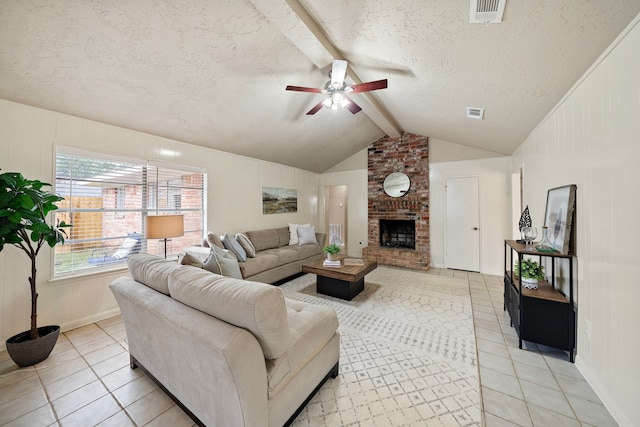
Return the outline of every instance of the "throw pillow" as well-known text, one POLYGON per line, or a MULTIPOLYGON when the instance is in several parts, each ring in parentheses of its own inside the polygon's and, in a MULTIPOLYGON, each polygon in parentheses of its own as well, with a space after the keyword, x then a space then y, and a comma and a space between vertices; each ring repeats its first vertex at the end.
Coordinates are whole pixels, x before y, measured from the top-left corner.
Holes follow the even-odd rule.
POLYGON ((208 242, 210 247, 217 246, 222 249, 224 249, 224 246, 219 236, 213 233, 209 232, 207 236, 207 240, 208 242))
POLYGON ((181 265, 187 265, 202 268, 203 264, 199 259, 192 255, 188 253, 186 253, 181 257, 180 262, 181 265))
POLYGON ((238 263, 235 257, 228 251, 213 245, 210 257, 203 263, 202 268, 216 274, 222 275, 239 279, 242 279, 242 277, 238 263))
POLYGON ((299 238, 298 245, 311 244, 317 244, 315 233, 315 226, 299 226, 297 231, 299 238))
POLYGON ((299 240, 297 229, 301 226, 308 227, 312 225, 310 224, 295 224, 289 223, 289 230, 290 236, 289 245, 297 245, 299 240))
POLYGON ((256 256, 256 252, 255 248, 250 240, 246 235, 242 233, 238 233, 235 237, 237 241, 242 247, 245 250, 247 257, 255 258, 256 256))
POLYGON ((231 236, 225 233, 221 240, 225 248, 230 251, 236 256, 238 261, 245 262, 247 258, 245 250, 242 247, 237 241, 235 237, 231 235, 231 236))

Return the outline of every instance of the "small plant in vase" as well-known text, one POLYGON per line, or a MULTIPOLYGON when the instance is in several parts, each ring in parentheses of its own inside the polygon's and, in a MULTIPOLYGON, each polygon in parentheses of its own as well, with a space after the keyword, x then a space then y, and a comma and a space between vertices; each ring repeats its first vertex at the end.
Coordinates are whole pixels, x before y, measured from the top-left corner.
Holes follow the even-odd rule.
POLYGON ((514 273, 519 276, 522 284, 525 288, 532 289, 537 289, 539 280, 544 280, 545 277, 544 272, 544 267, 537 262, 530 259, 523 258, 521 262, 516 262, 514 269, 514 273))
POLYGON ((327 259, 331 261, 337 259, 337 255, 340 251, 341 253, 341 248, 339 245, 335 244, 330 244, 324 247, 324 252, 327 253, 327 259))

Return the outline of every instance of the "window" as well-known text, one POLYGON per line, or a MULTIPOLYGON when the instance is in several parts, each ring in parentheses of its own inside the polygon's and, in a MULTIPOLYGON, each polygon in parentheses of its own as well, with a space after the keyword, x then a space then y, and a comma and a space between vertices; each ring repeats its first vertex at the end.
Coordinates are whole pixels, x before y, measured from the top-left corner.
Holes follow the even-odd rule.
POLYGON ((55 192, 66 199, 58 204, 59 209, 55 213, 56 219, 72 224, 66 231, 69 236, 64 245, 57 245, 54 252, 54 277, 70 276, 108 267, 119 268, 125 266, 127 257, 135 253, 144 252, 164 256, 164 244, 161 240, 144 240, 144 224, 146 215, 184 214, 184 236, 172 239, 167 246, 168 255, 176 255, 186 246, 200 244, 203 235, 205 214, 205 197, 204 184, 206 177, 202 170, 186 167, 111 157, 57 146, 55 192))

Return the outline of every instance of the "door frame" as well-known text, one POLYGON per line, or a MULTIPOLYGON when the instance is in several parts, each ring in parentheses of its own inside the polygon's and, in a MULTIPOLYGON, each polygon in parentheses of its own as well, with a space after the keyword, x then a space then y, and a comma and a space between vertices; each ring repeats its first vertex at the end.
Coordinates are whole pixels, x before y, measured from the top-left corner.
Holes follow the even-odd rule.
POLYGON ((443 176, 444 201, 443 206, 443 222, 444 228, 443 232, 444 238, 443 245, 444 243, 444 268, 447 268, 448 248, 447 223, 448 219, 447 210, 447 183, 449 179, 472 178, 476 178, 478 186, 478 225, 479 229, 478 240, 478 258, 479 272, 482 273, 483 257, 482 252, 483 228, 482 189, 482 176, 478 174, 471 174, 467 175, 455 175, 443 176))

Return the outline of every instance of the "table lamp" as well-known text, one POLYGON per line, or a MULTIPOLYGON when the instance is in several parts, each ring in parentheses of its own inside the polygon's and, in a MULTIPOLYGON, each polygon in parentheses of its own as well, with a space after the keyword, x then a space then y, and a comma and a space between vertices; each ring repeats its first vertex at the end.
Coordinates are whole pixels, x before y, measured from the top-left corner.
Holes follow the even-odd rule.
POLYGON ((145 220, 145 237, 148 239, 160 239, 164 241, 164 245, 165 259, 167 256, 167 241, 172 237, 179 237, 184 235, 184 219, 182 214, 177 215, 159 215, 147 216, 145 220))

